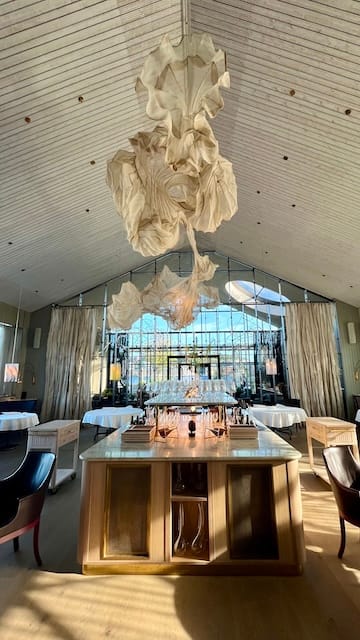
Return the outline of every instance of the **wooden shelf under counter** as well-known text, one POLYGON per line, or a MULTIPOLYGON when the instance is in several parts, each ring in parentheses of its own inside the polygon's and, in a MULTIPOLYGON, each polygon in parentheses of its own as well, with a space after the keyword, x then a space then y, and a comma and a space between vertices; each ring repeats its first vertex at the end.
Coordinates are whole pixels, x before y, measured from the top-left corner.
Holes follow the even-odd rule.
POLYGON ((288 443, 266 428, 261 430, 256 441, 234 441, 226 437, 218 438, 173 439, 168 443, 154 443, 122 446, 120 432, 115 432, 82 454, 83 469, 79 542, 78 549, 79 559, 83 573, 138 573, 220 575, 252 574, 269 575, 299 575, 303 569, 304 549, 298 465, 301 454, 288 443), (184 485, 179 481, 174 492, 175 481, 184 477, 184 485), (201 491, 194 490, 201 485, 201 491))

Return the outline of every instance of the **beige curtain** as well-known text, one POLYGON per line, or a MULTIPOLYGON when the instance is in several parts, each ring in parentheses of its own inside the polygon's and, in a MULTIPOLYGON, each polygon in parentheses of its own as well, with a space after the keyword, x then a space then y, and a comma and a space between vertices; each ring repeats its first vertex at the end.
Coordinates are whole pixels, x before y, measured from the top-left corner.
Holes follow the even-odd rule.
POLYGON ((286 305, 286 316, 287 356, 291 397, 300 398, 304 409, 309 416, 324 416, 343 417, 343 401, 340 380, 338 358, 335 339, 336 314, 334 305, 327 303, 292 303, 286 305))
POLYGON ((95 349, 96 333, 96 309, 79 308, 54 308, 52 311, 50 327, 47 345, 45 386, 44 399, 41 414, 41 421, 43 422, 53 419, 81 419, 85 411, 91 407, 91 390, 90 386, 91 370, 91 361, 95 349))

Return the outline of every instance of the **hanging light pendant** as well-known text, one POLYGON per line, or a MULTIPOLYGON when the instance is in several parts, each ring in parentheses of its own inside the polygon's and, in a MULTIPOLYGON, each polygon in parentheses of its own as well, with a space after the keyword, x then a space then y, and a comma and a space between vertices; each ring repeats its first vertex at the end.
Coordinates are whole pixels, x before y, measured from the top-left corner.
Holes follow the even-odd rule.
POLYGON ((214 307, 219 303, 217 290, 202 283, 212 279, 217 266, 208 257, 198 254, 194 231, 213 233, 224 220, 229 220, 237 211, 237 187, 231 163, 220 155, 217 141, 207 118, 214 118, 224 104, 219 88, 230 86, 224 51, 215 48, 209 34, 192 34, 184 36, 178 45, 172 46, 168 36, 163 37, 158 48, 148 55, 136 85, 136 91, 144 90, 148 91, 147 115, 157 123, 151 132, 138 132, 130 141, 133 151, 119 150, 108 164, 107 182, 112 192, 117 211, 124 221, 129 241, 134 249, 145 256, 164 254, 175 246, 184 229, 194 254, 194 265, 191 276, 173 281, 177 274, 167 273, 155 277, 145 291, 140 292, 129 282, 122 286, 125 295, 116 294, 109 310, 109 324, 126 329, 145 312, 151 311, 165 317, 173 328, 180 329, 190 324, 203 306, 214 307), (155 301, 155 309, 149 309, 148 300, 155 301))

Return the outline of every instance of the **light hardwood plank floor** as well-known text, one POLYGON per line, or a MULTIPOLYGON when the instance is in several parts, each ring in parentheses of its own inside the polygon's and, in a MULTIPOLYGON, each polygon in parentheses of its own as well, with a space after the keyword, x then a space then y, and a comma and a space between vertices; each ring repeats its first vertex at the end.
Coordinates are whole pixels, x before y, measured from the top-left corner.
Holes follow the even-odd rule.
MULTIPOLYGON (((107 638, 118 640, 148 639, 169 640, 354 640, 360 636, 360 552, 359 529, 348 526, 348 539, 343 561, 338 561, 339 529, 336 506, 329 485, 311 473, 306 452, 305 429, 294 434, 291 443, 304 453, 301 463, 301 479, 307 559, 304 574, 299 577, 187 577, 165 576, 82 576, 76 560, 76 553, 80 484, 80 468, 76 479, 64 483, 56 494, 47 496, 43 512, 40 536, 40 549, 44 564, 40 570, 36 568, 32 552, 32 533, 21 536, 19 553, 13 553, 12 543, 0 544, 0 640, 19 640, 99 640, 107 638)), ((24 443, 12 451, 0 452, 0 476, 5 476, 15 468, 24 453, 24 443)), ((81 429, 81 451, 92 445, 93 429, 81 429)), ((71 457, 71 446, 66 446, 61 455, 71 457)), ((320 460, 321 445, 314 450, 320 460)))

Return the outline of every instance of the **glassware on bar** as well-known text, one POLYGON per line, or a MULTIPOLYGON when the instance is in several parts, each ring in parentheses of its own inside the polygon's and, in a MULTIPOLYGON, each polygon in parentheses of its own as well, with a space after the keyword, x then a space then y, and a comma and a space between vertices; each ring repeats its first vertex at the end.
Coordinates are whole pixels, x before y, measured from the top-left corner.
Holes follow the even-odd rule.
POLYGON ((185 538, 184 533, 184 526, 185 522, 184 517, 184 504, 179 502, 178 509, 178 517, 177 532, 178 530, 177 536, 174 542, 174 546, 173 550, 175 555, 182 556, 186 554, 188 544, 185 538))
POLYGON ((205 522, 204 505, 202 501, 197 504, 198 510, 198 518, 196 535, 195 536, 191 543, 191 550, 195 555, 199 555, 203 552, 206 545, 205 522))
POLYGON ((186 485, 183 479, 182 472, 181 463, 177 463, 176 466, 176 477, 173 489, 174 494, 180 494, 184 492, 186 488, 186 485))

